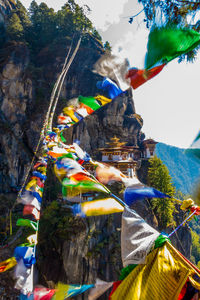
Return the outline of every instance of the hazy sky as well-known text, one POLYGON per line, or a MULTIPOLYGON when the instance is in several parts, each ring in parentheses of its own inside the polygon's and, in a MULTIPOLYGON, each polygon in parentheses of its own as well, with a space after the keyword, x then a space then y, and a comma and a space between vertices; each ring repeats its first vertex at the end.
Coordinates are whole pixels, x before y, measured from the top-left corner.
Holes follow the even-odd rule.
MULTIPOLYGON (((133 96, 137 113, 141 115, 144 120, 143 132, 146 134, 146 138, 152 137, 157 141, 180 147, 186 148, 190 145, 200 128, 200 103, 199 96, 200 78, 199 74, 200 66, 200 54, 195 63, 184 63, 178 64, 177 60, 170 62, 158 76, 143 85, 133 92, 133 96)), ((102 36, 104 40, 108 40, 112 46, 114 52, 116 53, 120 50, 120 55, 128 58, 131 67, 136 67, 143 68, 147 42, 148 33, 143 22, 144 17, 143 13, 136 17, 132 25, 128 23, 129 17, 137 13, 142 9, 142 5, 138 4, 137 0, 75 0, 80 5, 88 4, 92 11, 89 17, 102 36)), ((46 0, 45 3, 49 6, 57 10, 67 1, 63 0, 46 0)), ((27 0, 20 0, 27 8, 31 1, 27 0)), ((43 2, 38 0, 38 3, 43 2)))

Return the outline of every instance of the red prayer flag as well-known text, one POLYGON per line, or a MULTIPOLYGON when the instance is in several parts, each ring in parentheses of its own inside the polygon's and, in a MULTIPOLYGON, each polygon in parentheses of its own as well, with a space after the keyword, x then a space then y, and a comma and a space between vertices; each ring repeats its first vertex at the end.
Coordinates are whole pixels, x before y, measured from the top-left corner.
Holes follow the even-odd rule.
POLYGON ((72 179, 80 182, 81 181, 89 181, 96 182, 95 180, 84 173, 79 173, 81 172, 74 174, 69 177, 72 179))
POLYGON ((126 75, 126 79, 130 78, 130 85, 134 88, 132 89, 137 89, 138 87, 147 81, 151 79, 157 75, 157 74, 161 72, 165 65, 166 64, 162 64, 162 65, 154 67, 154 68, 147 70, 142 70, 135 68, 129 69, 128 73, 126 75))
POLYGON ((112 295, 121 283, 123 281, 121 280, 114 282, 113 285, 111 292, 109 295, 109 300, 111 300, 111 297, 112 295))
POLYGON ((55 294, 56 290, 54 289, 51 290, 51 289, 40 287, 38 287, 34 289, 34 300, 48 300, 52 299, 53 295, 55 294))
POLYGON ((33 215, 36 220, 39 220, 40 218, 40 213, 34 206, 30 205, 25 205, 23 211, 23 215, 33 215))

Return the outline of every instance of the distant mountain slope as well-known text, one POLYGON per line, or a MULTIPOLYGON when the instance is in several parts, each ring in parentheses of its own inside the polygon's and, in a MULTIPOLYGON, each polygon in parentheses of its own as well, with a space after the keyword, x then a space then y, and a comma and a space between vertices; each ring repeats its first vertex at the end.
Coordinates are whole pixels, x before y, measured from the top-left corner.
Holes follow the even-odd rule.
POLYGON ((162 143, 158 143, 156 146, 156 154, 163 162, 167 167, 168 168, 174 184, 177 190, 180 190, 182 193, 187 194, 192 194, 195 184, 200 176, 200 163, 199 163, 194 159, 190 158, 184 154, 184 149, 172 146, 162 143))

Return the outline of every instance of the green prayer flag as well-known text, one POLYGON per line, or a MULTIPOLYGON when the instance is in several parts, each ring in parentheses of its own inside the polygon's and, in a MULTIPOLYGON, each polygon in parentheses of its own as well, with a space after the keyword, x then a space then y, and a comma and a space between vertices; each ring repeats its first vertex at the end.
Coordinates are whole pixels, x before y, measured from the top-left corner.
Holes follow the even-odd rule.
POLYGON ((197 32, 188 28, 180 28, 173 26, 168 25, 165 27, 154 27, 151 31, 149 35, 147 48, 147 52, 145 60, 145 68, 148 69, 158 63, 167 63, 181 55, 186 53, 192 50, 197 47, 200 43, 200 34, 197 32))
POLYGON ((19 226, 26 226, 32 228, 36 231, 37 231, 38 227, 37 222, 32 221, 28 219, 18 219, 16 225, 19 226))
POLYGON ((63 136, 63 132, 60 133, 61 140, 64 144, 66 141, 66 140, 63 136))
POLYGON ((101 106, 94 97, 87 97, 79 96, 78 98, 79 102, 80 102, 86 105, 95 111, 96 110, 100 108, 101 106))

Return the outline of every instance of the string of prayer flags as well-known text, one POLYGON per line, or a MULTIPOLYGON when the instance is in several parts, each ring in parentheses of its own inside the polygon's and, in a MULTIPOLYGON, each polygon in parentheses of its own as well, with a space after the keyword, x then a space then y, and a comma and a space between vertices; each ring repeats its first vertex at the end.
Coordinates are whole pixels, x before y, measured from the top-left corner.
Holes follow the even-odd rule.
POLYGON ((78 204, 74 204, 72 207, 72 211, 74 215, 75 216, 86 217, 103 215, 117 213, 122 212, 124 211, 124 207, 118 203, 115 199, 111 198, 107 198, 105 199, 100 199, 92 201, 82 203, 78 204))
POLYGON ((189 148, 185 150, 185 154, 192 157, 198 159, 199 161, 200 157, 200 130, 199 132, 189 148))
POLYGON ((165 65, 166 64, 161 64, 163 65, 157 66, 148 70, 142 69, 144 70, 136 69, 138 68, 133 68, 129 69, 127 74, 126 75, 126 79, 128 79, 130 80, 130 84, 134 90, 135 89, 136 89, 147 81, 151 79, 161 72, 165 65))
POLYGON ((102 80, 104 81, 98 81, 96 87, 97 85, 97 88, 107 92, 109 96, 109 98, 113 99, 117 97, 118 96, 124 92, 119 88, 117 84, 115 83, 110 79, 106 77, 102 80))
POLYGON ((198 32, 187 27, 183 28, 177 27, 175 25, 171 26, 168 25, 164 27, 154 27, 151 31, 149 35, 147 48, 147 52, 145 60, 145 69, 149 69, 157 64, 165 64, 176 58, 181 55, 186 53, 196 48, 200 43, 200 35, 198 32))
POLYGON ((135 201, 143 199, 146 197, 149 198, 170 198, 170 196, 155 189, 150 187, 137 188, 137 185, 136 188, 133 186, 131 186, 127 188, 126 189, 124 193, 124 199, 125 203, 129 206, 133 204, 135 201))
POLYGON ((22 219, 18 219, 16 225, 19 226, 24 226, 29 227, 35 230, 36 232, 38 229, 38 224, 35 222, 28 219, 24 219, 20 218, 22 219))
MULTIPOLYGON (((77 103, 73 103, 73 104, 68 106, 63 109, 63 113, 58 116, 58 122, 59 126, 56 127, 61 131, 65 129, 66 128, 68 128, 82 120, 84 118, 91 114, 95 111, 99 109, 101 107, 112 101, 112 99, 109 99, 101 95, 99 95, 94 97, 90 96, 86 97, 82 96, 78 96, 77 103)), ((62 136, 60 136, 60 137, 62 141, 62 136)))
POLYGON ((100 105, 97 100, 93 97, 87 97, 79 96, 79 98, 78 99, 82 106, 83 108, 84 106, 87 110, 88 106, 93 112, 97 110, 101 107, 101 103, 100 105))
POLYGON ((17 263, 17 262, 15 257, 12 257, 0 263, 0 273, 3 272, 4 272, 15 266, 17 263))
POLYGON ((123 265, 125 267, 131 264, 144 264, 146 260, 146 257, 150 250, 154 242, 158 237, 160 233, 149 225, 133 210, 129 208, 125 207, 122 216, 121 240, 121 253, 123 265))

